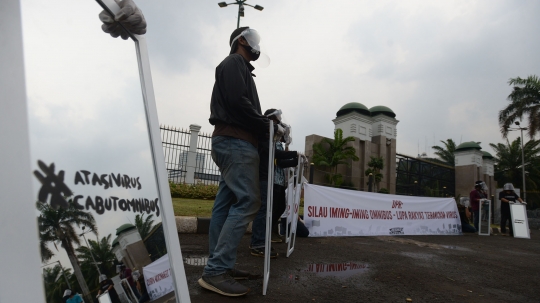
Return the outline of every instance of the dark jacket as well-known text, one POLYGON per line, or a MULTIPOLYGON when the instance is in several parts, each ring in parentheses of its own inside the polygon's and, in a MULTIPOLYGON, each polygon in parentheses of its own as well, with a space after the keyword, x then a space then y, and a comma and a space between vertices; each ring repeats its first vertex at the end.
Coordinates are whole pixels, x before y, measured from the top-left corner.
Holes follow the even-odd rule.
POLYGON ((245 61, 241 55, 237 54, 232 54, 227 57, 216 67, 215 78, 215 82, 212 93, 210 109, 211 113, 209 120, 210 124, 215 125, 221 123, 237 126, 251 133, 259 135, 268 132, 269 124, 268 118, 262 115, 261 108, 254 80, 251 73, 254 69, 250 63, 245 61))
MULTIPOLYGON (((263 140, 259 140, 258 147, 259 157, 260 161, 259 168, 259 180, 268 180, 268 172, 269 150, 269 139, 265 139, 263 140)), ((274 164, 279 166, 283 168, 289 167, 293 167, 298 165, 298 155, 297 151, 284 151, 275 149, 275 159, 274 164)))
POLYGON ((473 189, 470 193, 469 197, 470 199, 470 205, 472 210, 476 212, 477 211, 479 211, 479 203, 480 199, 482 199, 486 198, 486 196, 482 191, 475 189, 473 189))

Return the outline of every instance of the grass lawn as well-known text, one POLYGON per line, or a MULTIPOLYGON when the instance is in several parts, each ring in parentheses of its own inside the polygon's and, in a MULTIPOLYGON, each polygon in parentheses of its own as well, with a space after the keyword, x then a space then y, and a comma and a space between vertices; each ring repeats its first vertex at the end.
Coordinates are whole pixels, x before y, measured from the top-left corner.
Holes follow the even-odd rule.
POLYGON ((206 217, 211 217, 211 211, 215 200, 190 199, 182 198, 172 198, 173 207, 175 216, 183 216, 206 217))
MULTIPOLYGON (((211 217, 211 211, 213 206, 214 200, 191 199, 181 198, 172 198, 173 207, 175 216, 183 216, 206 217, 211 217)), ((303 208, 302 205, 299 210, 301 216, 303 214, 303 208)))

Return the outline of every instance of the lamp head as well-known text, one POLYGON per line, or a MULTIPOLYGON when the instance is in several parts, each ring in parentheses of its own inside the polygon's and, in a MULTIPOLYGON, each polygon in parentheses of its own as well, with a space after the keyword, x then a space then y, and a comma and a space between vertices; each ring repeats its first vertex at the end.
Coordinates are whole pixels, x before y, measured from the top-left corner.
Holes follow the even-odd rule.
POLYGON ((243 4, 240 4, 239 7, 239 15, 242 17, 244 17, 244 8, 243 4))
POLYGON ((259 5, 255 5, 254 8, 260 11, 261 11, 265 8, 259 5))
POLYGON ((222 7, 227 7, 228 6, 226 2, 220 2, 218 3, 219 7, 224 8, 222 7))
POLYGON ((520 122, 519 121, 515 121, 515 124, 519 126, 520 126, 520 122))

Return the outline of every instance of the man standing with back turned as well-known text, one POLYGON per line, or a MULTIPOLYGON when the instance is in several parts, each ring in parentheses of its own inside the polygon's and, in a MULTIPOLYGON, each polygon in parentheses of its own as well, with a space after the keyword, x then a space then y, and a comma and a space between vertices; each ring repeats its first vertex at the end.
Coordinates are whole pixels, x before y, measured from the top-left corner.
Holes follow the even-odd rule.
POLYGON ((248 62, 258 60, 260 53, 260 37, 256 31, 247 27, 237 28, 232 34, 229 43, 231 47, 230 55, 223 60, 216 68, 214 85, 210 105, 211 113, 209 121, 215 127, 212 137, 212 158, 219 168, 221 173, 218 192, 213 206, 209 232, 209 258, 199 282, 202 287, 226 296, 241 296, 249 292, 249 288, 239 283, 234 279, 247 279, 250 273, 234 269, 238 245, 250 222, 254 219, 261 205, 258 173, 259 159, 257 147, 258 137, 263 136, 268 132, 269 120, 262 113, 252 72, 255 68, 248 62))

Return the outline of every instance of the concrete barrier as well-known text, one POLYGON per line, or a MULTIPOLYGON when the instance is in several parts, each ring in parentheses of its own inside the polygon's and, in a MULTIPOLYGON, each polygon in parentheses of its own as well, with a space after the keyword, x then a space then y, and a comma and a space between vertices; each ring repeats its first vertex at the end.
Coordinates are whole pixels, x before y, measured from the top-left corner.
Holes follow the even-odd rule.
MULTIPOLYGON (((191 233, 208 234, 210 222, 210 218, 202 217, 175 216, 175 220, 178 233, 191 233)), ((246 233, 252 233, 252 222, 250 222, 247 229, 246 233)))

